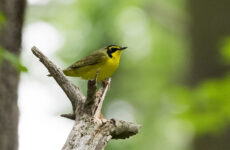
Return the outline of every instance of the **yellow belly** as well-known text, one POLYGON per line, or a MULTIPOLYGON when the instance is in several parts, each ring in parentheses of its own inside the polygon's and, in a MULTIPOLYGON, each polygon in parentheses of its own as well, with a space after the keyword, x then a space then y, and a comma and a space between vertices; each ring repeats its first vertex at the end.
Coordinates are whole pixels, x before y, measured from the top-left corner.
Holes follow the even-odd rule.
POLYGON ((94 65, 90 65, 66 72, 64 73, 68 76, 72 76, 81 77, 86 80, 90 80, 94 79, 97 71, 98 71, 98 75, 97 80, 101 81, 112 76, 117 69, 119 64, 119 59, 118 62, 117 62, 112 59, 103 63, 94 65))

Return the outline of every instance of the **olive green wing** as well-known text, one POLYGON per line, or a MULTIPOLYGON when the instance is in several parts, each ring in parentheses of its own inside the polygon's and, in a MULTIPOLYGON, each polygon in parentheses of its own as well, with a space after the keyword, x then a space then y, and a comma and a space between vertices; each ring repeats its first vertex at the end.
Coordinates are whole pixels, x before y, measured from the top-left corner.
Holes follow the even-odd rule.
POLYGON ((76 62, 70 66, 66 69, 64 71, 77 69, 85 66, 91 65, 95 65, 101 63, 105 61, 107 57, 105 52, 101 50, 97 51, 86 57, 76 62))

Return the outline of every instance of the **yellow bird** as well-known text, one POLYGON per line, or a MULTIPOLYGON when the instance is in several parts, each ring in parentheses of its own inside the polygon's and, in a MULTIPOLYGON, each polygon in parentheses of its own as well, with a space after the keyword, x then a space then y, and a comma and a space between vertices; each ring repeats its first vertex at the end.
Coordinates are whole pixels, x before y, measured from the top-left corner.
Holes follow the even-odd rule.
POLYGON ((95 78, 96 73, 98 73, 97 76, 97 80, 100 81, 105 80, 105 79, 110 77, 114 74, 117 69, 119 65, 120 58, 122 51, 126 49, 128 47, 123 47, 115 45, 110 45, 106 47, 99 50, 76 62, 63 71, 65 75, 75 77, 80 77, 86 80, 91 80, 95 78))

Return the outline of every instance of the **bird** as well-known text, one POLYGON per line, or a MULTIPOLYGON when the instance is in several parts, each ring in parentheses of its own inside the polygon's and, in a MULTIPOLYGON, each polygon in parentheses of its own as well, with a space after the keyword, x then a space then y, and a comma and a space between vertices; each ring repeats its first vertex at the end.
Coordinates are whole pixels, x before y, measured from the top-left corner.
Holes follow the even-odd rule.
POLYGON ((63 72, 66 76, 75 77, 80 77, 85 80, 94 80, 97 73, 97 80, 99 81, 103 81, 112 76, 118 68, 120 60, 121 55, 123 51, 123 50, 127 49, 127 47, 123 47, 116 45, 110 45, 108 46, 100 49, 92 53, 84 58, 77 61, 65 69, 64 68, 63 72))

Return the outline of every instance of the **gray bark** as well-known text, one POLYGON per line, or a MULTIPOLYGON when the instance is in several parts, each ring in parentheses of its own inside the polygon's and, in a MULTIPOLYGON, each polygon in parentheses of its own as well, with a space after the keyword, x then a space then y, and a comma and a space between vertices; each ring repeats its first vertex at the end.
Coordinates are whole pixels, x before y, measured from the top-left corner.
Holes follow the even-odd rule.
POLYGON ((103 102, 109 85, 111 80, 108 80, 108 84, 102 84, 101 88, 97 91, 97 75, 95 75, 95 80, 88 80, 88 86, 87 97, 83 96, 83 95, 79 88, 67 79, 61 70, 57 68, 54 64, 35 47, 31 48, 35 56, 37 56, 49 71, 52 76, 63 90, 66 94, 71 102, 73 109, 73 114, 63 114, 62 116, 70 119, 74 119, 75 121, 73 128, 70 133, 66 142, 62 149, 63 150, 103 150, 107 144, 110 139, 124 139, 129 137, 138 133, 140 126, 136 124, 123 121, 119 120, 112 119, 108 120, 100 118, 100 114, 103 102))
MULTIPOLYGON (((13 65, 4 59, 0 64, 0 150, 17 150, 18 146, 18 111, 17 100, 18 96, 17 93, 19 78, 19 71, 12 66, 13 65)), ((21 40, 21 32, 22 28, 24 11, 25 7, 25 0, 0 0, 0 13, 4 16, 4 20, 0 22, 0 46, 5 50, 10 52, 15 55, 19 56, 20 52, 21 40)))

